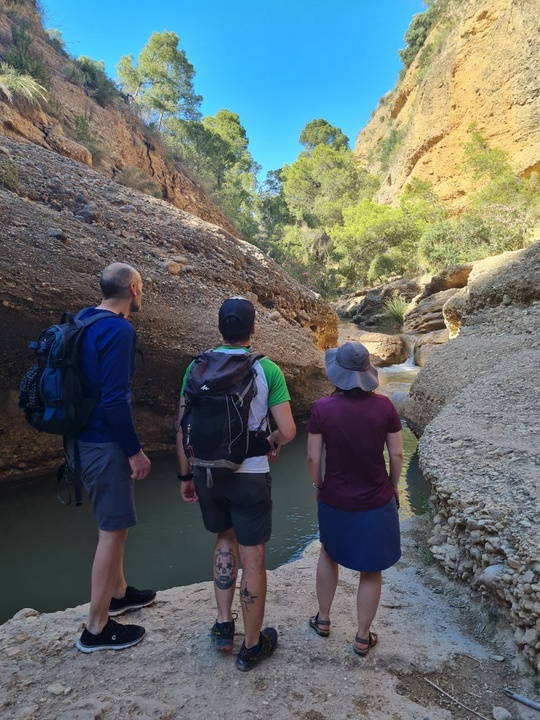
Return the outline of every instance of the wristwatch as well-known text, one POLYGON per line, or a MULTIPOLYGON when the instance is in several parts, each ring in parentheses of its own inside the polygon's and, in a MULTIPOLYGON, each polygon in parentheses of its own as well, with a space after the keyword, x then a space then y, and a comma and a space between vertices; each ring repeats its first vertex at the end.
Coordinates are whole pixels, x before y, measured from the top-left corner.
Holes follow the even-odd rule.
POLYGON ((177 474, 177 476, 178 480, 184 482, 191 481, 193 478, 193 472, 189 472, 188 474, 184 475, 180 473, 177 474))

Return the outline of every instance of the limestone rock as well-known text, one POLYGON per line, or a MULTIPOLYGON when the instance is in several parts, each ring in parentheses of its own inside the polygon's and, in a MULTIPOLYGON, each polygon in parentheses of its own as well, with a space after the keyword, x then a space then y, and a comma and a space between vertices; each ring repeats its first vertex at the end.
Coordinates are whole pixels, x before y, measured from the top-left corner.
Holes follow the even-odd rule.
POLYGON ((411 308, 405 313, 403 328, 405 332, 416 333, 423 333, 446 329, 443 313, 443 307, 448 300, 457 292, 453 287, 430 295, 421 299, 411 308))

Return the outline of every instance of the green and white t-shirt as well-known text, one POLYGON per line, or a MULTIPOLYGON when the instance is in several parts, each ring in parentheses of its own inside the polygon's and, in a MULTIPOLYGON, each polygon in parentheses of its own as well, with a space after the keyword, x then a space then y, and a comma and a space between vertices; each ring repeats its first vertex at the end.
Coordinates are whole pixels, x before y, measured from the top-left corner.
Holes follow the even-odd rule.
MULTIPOLYGON (((268 358, 265 357, 258 361, 253 366, 257 374, 256 379, 257 392, 251 403, 248 424, 250 430, 261 428, 266 429, 266 418, 269 409, 283 402, 290 401, 290 397, 285 378, 279 366, 268 358)), ((249 473, 264 473, 269 471, 269 464, 266 456, 259 456, 245 459, 236 472, 249 473)), ((249 348, 242 347, 220 346, 213 351, 231 354, 238 354, 249 352, 249 348)), ((181 395, 183 395, 188 375, 193 363, 190 363, 185 373, 182 384, 181 395)))

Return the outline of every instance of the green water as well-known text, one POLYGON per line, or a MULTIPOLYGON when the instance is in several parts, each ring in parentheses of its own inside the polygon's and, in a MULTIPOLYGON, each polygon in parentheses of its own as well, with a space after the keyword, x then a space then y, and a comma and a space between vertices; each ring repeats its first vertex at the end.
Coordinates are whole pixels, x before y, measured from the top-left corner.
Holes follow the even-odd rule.
MULTIPOLYGON (((97 533, 91 506, 86 497, 82 507, 61 506, 55 499, 55 477, 51 475, 0 483, 0 570, 4 592, 0 595, 0 622, 4 622, 23 607, 31 607, 41 612, 57 611, 89 600, 89 580, 97 533)), ((138 586, 161 589, 210 580, 213 537, 204 530, 198 507, 184 503, 180 499, 175 456, 170 455, 153 458, 151 476, 136 484, 136 502, 140 521, 130 532, 126 549, 125 564, 127 581, 138 586)), ((282 449, 279 460, 272 468, 274 509, 272 537, 267 546, 267 566, 272 569, 297 557, 317 535, 316 505, 306 466, 306 434, 300 432, 297 439, 282 449)), ((403 431, 405 460, 401 483, 401 517, 422 512, 428 494, 416 458, 416 440, 409 429, 403 431)))

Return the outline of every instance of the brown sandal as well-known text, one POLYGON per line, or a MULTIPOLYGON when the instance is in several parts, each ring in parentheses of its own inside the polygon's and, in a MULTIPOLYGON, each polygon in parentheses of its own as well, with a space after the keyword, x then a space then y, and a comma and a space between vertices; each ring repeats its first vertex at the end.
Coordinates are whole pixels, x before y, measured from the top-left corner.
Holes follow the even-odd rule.
POLYGON ((329 629, 322 629, 318 626, 325 626, 329 628, 331 621, 329 620, 323 620, 319 619, 319 613, 309 619, 309 625, 319 636, 324 637, 328 637, 330 633, 329 629))
POLYGON ((378 635, 370 630, 368 639, 364 639, 356 635, 355 639, 355 643, 366 645, 368 646, 364 649, 358 649, 354 644, 353 649, 356 654, 362 657, 366 656, 371 648, 376 646, 378 642, 378 635))

